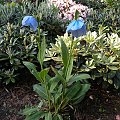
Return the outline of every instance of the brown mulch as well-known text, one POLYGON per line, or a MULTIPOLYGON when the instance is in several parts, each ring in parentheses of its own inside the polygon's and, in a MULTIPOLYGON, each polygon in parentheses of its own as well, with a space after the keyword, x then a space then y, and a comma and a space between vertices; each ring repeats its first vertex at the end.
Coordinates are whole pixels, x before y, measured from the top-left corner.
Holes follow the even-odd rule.
POLYGON ((88 93, 85 99, 81 102, 77 108, 76 117, 78 114, 78 119, 76 120, 120 120, 120 119, 115 119, 117 118, 115 117, 120 115, 120 93, 117 91, 116 90, 112 91, 104 90, 99 88, 99 85, 98 88, 91 88, 88 93))
POLYGON ((29 72, 23 71, 24 74, 21 74, 21 76, 19 76, 19 82, 18 80, 15 84, 11 84, 7 86, 4 86, 0 87, 0 120, 24 120, 24 118, 20 113, 20 111, 24 108, 26 107, 24 106, 31 106, 38 103, 38 96, 33 92, 32 88, 33 84, 37 83, 36 79, 35 81, 33 77, 33 76, 28 73, 29 72))
MULTIPOLYGON (((98 86, 96 87, 92 87, 87 94, 84 100, 78 105, 76 107, 74 114, 76 118, 76 120, 120 120, 120 94, 118 91, 114 90, 112 91, 104 90, 98 86)), ((36 104, 39 102, 38 97, 33 91, 32 89, 32 85, 38 82, 32 77, 32 76, 27 73, 24 77, 22 76, 21 76, 19 81, 16 82, 16 84, 14 84, 7 86, 1 86, 0 89, 0 120, 24 120, 24 115, 23 117, 20 113, 20 109, 21 110, 27 105, 31 106, 32 105, 36 104)))

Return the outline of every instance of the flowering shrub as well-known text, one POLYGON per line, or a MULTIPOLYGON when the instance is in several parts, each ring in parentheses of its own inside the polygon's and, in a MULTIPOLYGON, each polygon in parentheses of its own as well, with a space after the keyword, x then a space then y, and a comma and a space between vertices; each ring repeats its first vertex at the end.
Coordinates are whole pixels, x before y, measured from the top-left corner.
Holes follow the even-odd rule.
POLYGON ((59 17, 64 19, 65 20, 73 20, 73 19, 75 15, 76 10, 78 10, 80 14, 81 17, 86 18, 86 17, 88 13, 88 7, 83 5, 79 3, 78 4, 75 2, 71 0, 58 0, 60 1, 56 0, 49 0, 50 2, 50 4, 54 4, 55 6, 59 8, 60 11, 59 16, 59 17))

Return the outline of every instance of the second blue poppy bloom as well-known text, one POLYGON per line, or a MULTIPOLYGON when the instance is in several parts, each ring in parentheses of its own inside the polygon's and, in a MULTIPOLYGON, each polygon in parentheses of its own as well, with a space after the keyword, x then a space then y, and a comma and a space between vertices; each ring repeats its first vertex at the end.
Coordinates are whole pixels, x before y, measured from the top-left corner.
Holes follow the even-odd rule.
POLYGON ((74 37, 78 38, 80 36, 86 35, 86 26, 83 19, 78 19, 80 20, 73 20, 67 27, 67 28, 66 32, 70 32, 74 37))

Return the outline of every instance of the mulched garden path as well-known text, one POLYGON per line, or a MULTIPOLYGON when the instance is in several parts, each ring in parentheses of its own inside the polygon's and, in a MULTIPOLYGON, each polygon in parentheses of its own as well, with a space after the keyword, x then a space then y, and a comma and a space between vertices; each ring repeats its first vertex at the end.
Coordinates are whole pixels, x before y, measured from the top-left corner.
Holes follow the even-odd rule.
MULTIPOLYGON (((76 109, 74 113, 76 120, 120 120, 120 94, 119 92, 115 90, 111 91, 101 89, 99 86, 94 86, 96 87, 92 87, 87 94, 85 98, 80 104, 76 106, 76 109)), ((38 103, 38 96, 33 92, 32 87, 33 83, 34 84, 38 82, 29 74, 24 72, 24 76, 22 75, 20 76, 19 81, 14 84, 7 86, 1 86, 0 89, 0 120, 24 120, 24 118, 23 116, 19 114, 20 110, 24 108, 26 104, 27 105, 33 105, 38 103)))

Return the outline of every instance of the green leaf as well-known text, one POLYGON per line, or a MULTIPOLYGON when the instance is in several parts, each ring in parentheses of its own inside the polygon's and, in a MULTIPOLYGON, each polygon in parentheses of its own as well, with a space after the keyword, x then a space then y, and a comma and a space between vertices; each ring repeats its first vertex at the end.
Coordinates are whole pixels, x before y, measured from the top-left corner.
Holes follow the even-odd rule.
POLYGON ((46 47, 46 43, 45 36, 42 40, 42 41, 41 45, 38 45, 39 52, 38 53, 38 60, 41 66, 42 67, 45 56, 46 47))
POLYGON ((50 79, 50 92, 54 92, 53 91, 56 87, 57 86, 59 81, 57 76, 56 76, 50 79))
POLYGON ((107 67, 111 70, 118 70, 119 68, 115 66, 109 66, 107 67))
POLYGON ((70 55, 67 63, 67 64, 66 68, 64 65, 64 70, 66 81, 69 81, 70 77, 71 79, 71 74, 73 67, 73 60, 74 58, 72 54, 71 57, 70 55))
POLYGON ((57 117, 58 115, 59 120, 63 120, 62 116, 58 114, 57 117))
POLYGON ((73 102, 73 104, 77 104, 82 101, 86 93, 90 88, 90 84, 82 84, 78 92, 74 97, 72 100, 73 102))
POLYGON ((83 74, 75 75, 72 77, 70 79, 68 83, 68 86, 74 83, 75 82, 85 80, 91 78, 89 74, 81 73, 83 74))
POLYGON ((6 86, 7 85, 10 83, 10 79, 6 79, 5 82, 6 86))
POLYGON ((23 61, 23 64, 31 71, 32 70, 36 70, 36 66, 32 63, 31 62, 23 61))
POLYGON ((23 61, 23 64, 28 68, 32 75, 33 74, 36 78, 38 81, 40 79, 38 75, 38 73, 36 69, 36 67, 33 63, 25 61, 23 61))
POLYGON ((61 38, 61 45, 62 57, 63 63, 65 67, 67 66, 69 57, 69 52, 65 43, 61 38))
POLYGON ((54 94, 51 95, 53 95, 52 98, 52 102, 56 104, 57 105, 60 101, 63 93, 62 89, 63 91, 63 85, 62 84, 58 84, 58 85, 54 91, 54 94))
POLYGON ((54 101, 57 105, 58 103, 58 101, 60 97, 61 97, 63 93, 61 92, 56 92, 55 97, 54 95, 54 100, 56 101, 54 101))
POLYGON ((70 101, 77 93, 80 89, 80 85, 81 87, 80 82, 76 82, 74 85, 69 88, 68 89, 66 93, 66 97, 69 98, 70 101))
POLYGON ((38 95, 44 99, 48 100, 46 99, 48 99, 45 88, 39 85, 40 84, 35 84, 34 86, 33 84, 33 89, 38 95))
POLYGON ((75 12, 75 20, 77 20, 79 16, 79 11, 77 9, 75 12))
POLYGON ((15 83, 15 78, 12 78, 10 79, 12 83, 15 83))
POLYGON ((52 120, 52 116, 51 112, 47 113, 45 115, 45 120, 52 120))
POLYGON ((57 75, 58 79, 62 82, 63 85, 67 84, 65 83, 66 81, 63 77, 63 76, 59 74, 59 73, 56 69, 51 66, 53 72, 57 75))
POLYGON ((112 62, 117 58, 115 57, 110 56, 108 59, 109 59, 110 63, 114 63, 112 62))
POLYGON ((54 116, 53 120, 63 120, 62 116, 58 114, 54 116))
POLYGON ((36 112, 37 110, 38 112, 38 108, 36 107, 28 107, 24 109, 22 113, 24 115, 30 115, 36 112))
POLYGON ((36 112, 33 114, 26 117, 25 120, 40 120, 41 117, 43 117, 44 112, 43 112, 37 111, 39 112, 36 112))
POLYGON ((42 79, 38 81, 43 82, 46 80, 47 73, 48 75, 49 69, 48 68, 41 70, 38 74, 40 79, 42 79))

